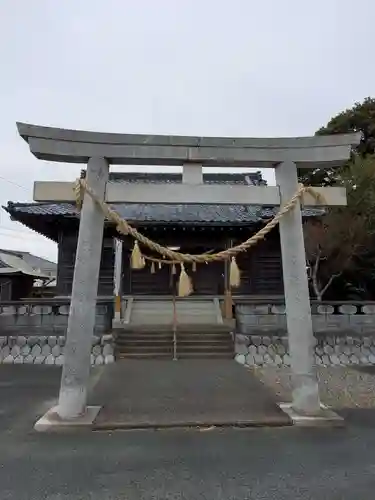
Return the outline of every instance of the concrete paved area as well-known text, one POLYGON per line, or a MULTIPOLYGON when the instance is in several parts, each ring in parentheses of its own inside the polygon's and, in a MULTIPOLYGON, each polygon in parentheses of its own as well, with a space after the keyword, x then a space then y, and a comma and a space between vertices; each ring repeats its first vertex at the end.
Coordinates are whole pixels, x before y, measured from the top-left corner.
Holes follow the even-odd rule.
POLYGON ((100 429, 190 426, 252 426, 267 425, 272 426, 291 425, 291 420, 276 404, 274 394, 253 375, 233 360, 229 359, 179 360, 123 360, 111 365, 107 365, 90 398, 90 404, 103 406, 93 426, 100 429))
POLYGON ((292 427, 257 429, 215 429, 211 431, 183 430, 72 433, 50 435, 35 433, 31 425, 55 399, 59 384, 60 369, 48 366, 0 366, 0 500, 7 500, 201 500, 239 500, 372 500, 375 483, 375 409, 340 409, 348 424, 345 429, 299 429, 292 427))

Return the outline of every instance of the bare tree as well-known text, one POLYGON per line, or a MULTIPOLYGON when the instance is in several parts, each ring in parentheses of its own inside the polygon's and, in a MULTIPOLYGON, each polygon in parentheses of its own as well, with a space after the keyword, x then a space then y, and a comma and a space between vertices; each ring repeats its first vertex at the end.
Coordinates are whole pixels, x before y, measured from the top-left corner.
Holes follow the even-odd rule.
POLYGON ((334 208, 329 209, 324 216, 305 223, 304 232, 307 263, 310 269, 310 276, 312 288, 317 299, 321 300, 333 281, 345 271, 355 268, 359 258, 363 257, 374 243, 375 227, 375 162, 374 158, 361 159, 356 157, 351 163, 337 173, 337 185, 345 187, 347 191, 348 203, 346 207, 334 208))

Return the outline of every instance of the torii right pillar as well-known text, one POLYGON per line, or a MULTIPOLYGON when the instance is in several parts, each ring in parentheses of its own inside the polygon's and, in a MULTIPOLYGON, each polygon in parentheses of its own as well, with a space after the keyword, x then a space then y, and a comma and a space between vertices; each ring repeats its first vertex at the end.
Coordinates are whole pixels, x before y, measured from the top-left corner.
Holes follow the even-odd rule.
MULTIPOLYGON (((293 383, 293 391, 292 406, 293 410, 300 414, 315 415, 321 411, 318 383, 315 366, 314 345, 314 339, 311 313, 304 240, 300 202, 298 201, 294 208, 282 218, 279 225, 282 256, 282 262, 289 348, 293 383)), ((281 204, 287 203, 298 189, 297 167, 293 161, 280 163, 275 169, 276 177, 276 183, 279 187, 280 191, 281 204)))

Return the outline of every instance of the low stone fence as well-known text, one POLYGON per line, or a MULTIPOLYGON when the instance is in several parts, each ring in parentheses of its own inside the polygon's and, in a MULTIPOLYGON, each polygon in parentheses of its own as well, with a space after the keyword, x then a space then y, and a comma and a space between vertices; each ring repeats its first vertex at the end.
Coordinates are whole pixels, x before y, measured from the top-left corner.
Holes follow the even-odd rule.
MULTIPOLYGON (((18 363, 51 364, 62 365, 64 358, 64 350, 69 311, 69 301, 64 299, 42 299, 29 301, 1 303, 0 308, 0 363, 18 363)), ((91 363, 96 365, 114 362, 114 355, 110 332, 113 310, 112 302, 99 300, 96 307, 96 317, 94 335, 92 340, 91 363)))
MULTIPOLYGON (((311 307, 314 336, 314 349, 317 364, 324 365, 375 364, 375 303, 318 303, 312 302, 311 307)), ((281 303, 261 303, 236 303, 236 339, 235 343, 236 359, 239 363, 251 366, 258 365, 290 365, 290 359, 288 348, 285 305, 281 303)))

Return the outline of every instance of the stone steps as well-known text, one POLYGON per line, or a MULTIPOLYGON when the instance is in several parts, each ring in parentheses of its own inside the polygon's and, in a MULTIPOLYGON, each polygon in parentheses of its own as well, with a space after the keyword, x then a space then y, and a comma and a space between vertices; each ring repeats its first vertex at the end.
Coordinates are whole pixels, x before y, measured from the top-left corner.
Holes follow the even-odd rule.
POLYGON ((176 350, 177 358, 182 357, 234 357, 234 350, 233 341, 230 335, 231 326, 223 322, 220 309, 216 300, 177 300, 174 305, 172 300, 154 300, 134 298, 128 310, 128 322, 117 329, 115 334, 116 358, 141 357, 173 357, 174 351, 174 342, 176 338, 176 350))

